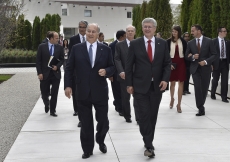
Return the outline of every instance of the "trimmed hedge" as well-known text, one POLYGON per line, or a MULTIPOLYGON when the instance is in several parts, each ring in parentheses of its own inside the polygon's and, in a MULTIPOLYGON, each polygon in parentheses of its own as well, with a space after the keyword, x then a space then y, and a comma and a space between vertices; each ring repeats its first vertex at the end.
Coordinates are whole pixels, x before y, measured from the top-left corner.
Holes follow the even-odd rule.
POLYGON ((38 52, 34 51, 28 50, 10 49, 5 49, 4 51, 3 49, 0 55, 0 63, 35 63, 36 61, 36 53, 38 52))

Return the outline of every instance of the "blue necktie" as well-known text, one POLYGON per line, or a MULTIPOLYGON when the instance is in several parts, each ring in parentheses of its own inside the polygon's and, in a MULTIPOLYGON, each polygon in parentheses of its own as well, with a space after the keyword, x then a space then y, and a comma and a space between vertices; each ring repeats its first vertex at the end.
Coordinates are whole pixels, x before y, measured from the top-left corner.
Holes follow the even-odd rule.
POLYGON ((89 55, 91 66, 93 65, 93 61, 92 63, 93 59, 93 52, 92 47, 93 45, 91 43, 89 50, 89 55))
POLYGON ((53 50, 53 45, 51 45, 49 52, 50 52, 50 56, 54 55, 53 54, 52 52, 53 50))

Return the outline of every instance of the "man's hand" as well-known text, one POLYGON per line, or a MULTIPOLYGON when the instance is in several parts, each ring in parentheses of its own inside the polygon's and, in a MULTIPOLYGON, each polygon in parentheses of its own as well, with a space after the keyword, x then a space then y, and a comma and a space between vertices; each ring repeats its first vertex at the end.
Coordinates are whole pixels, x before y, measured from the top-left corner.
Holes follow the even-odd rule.
POLYGON ((199 54, 194 54, 193 57, 194 55, 194 59, 199 59, 199 54))
POLYGON ((125 72, 121 72, 119 75, 121 78, 125 80, 125 72))
POLYGON ((109 79, 112 83, 113 81, 113 77, 109 77, 109 79))
POLYGON ((57 70, 57 66, 53 65, 52 68, 53 66, 52 70, 56 71, 57 70))
POLYGON ((127 89, 127 91, 129 94, 133 94, 134 92, 134 88, 132 86, 128 86, 127 89))
POLYGON ((192 56, 191 52, 188 56, 188 58, 192 56))
POLYGON ((174 70, 175 69, 173 65, 171 65, 171 70, 174 70))
POLYGON ((66 87, 65 90, 65 96, 69 98, 70 99, 72 95, 72 88, 68 87, 66 87))
POLYGON ((202 66, 206 65, 205 61, 201 61, 197 63, 201 64, 199 65, 202 66))
POLYGON ((104 69, 100 69, 98 72, 100 76, 105 76, 106 74, 106 70, 104 69))
POLYGON ((162 91, 166 89, 168 83, 164 81, 161 81, 160 85, 158 86, 162 88, 160 90, 162 91))
POLYGON ((38 77, 39 80, 43 80, 43 74, 39 74, 38 77))

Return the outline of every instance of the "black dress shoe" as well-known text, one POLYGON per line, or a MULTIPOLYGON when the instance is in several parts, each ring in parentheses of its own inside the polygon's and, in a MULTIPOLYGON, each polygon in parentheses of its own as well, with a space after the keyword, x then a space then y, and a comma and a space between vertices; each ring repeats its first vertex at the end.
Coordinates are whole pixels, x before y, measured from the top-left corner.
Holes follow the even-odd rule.
POLYGON ((205 114, 205 112, 204 111, 200 111, 195 115, 198 116, 204 116, 205 114))
POLYGON ((123 116, 125 115, 121 112, 119 112, 120 117, 121 116, 123 116))
POLYGON ((54 112, 55 113, 50 113, 50 116, 57 117, 58 115, 54 112))
POLYGON ((107 146, 104 144, 99 144, 99 150, 103 153, 107 153, 107 146))
POLYGON ((187 91, 186 90, 186 94, 191 94, 191 92, 187 91))
POLYGON ((153 149, 148 148, 148 150, 147 148, 144 152, 144 156, 149 156, 147 157, 151 158, 155 157, 155 154, 153 149))
POLYGON ((222 99, 223 102, 228 103, 230 102, 226 99, 222 99))
POLYGON ((45 112, 48 113, 49 111, 49 106, 45 106, 45 112))
POLYGON ((90 157, 92 154, 93 153, 85 153, 82 155, 82 159, 86 159, 90 157))
POLYGON ((186 95, 186 92, 183 92, 183 95, 186 95))
POLYGON ((81 127, 81 122, 79 120, 78 127, 81 127))
POLYGON ((77 116, 78 114, 78 112, 74 112, 73 116, 77 116))
POLYGON ((127 118, 126 121, 127 123, 131 123, 133 121, 129 118, 127 118))
POLYGON ((215 95, 211 95, 211 99, 216 100, 216 96, 215 95))

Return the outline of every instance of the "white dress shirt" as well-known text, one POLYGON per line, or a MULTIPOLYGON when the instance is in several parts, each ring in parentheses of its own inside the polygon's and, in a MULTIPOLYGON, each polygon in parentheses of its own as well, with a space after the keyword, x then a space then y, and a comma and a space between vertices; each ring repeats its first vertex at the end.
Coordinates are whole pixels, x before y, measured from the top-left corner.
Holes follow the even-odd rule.
POLYGON ((224 59, 226 59, 226 47, 224 38, 220 38, 218 35, 219 46, 220 52, 220 59, 224 59), (223 40, 224 42, 224 57, 223 58, 221 57, 221 53, 222 45, 221 47, 222 43, 221 41, 223 40))
MULTIPOLYGON (((92 60, 92 69, 94 67, 96 55, 97 47, 97 41, 92 44, 93 45, 92 48, 93 53, 92 60)), ((87 49, 89 53, 89 49, 91 44, 87 41, 86 40, 87 49)))
MULTIPOLYGON (((155 37, 153 36, 151 40, 152 52, 152 59, 154 59, 155 49, 155 37)), ((144 40, 146 48, 146 51, 148 51, 148 42, 149 38, 148 40, 144 35, 144 40)))
POLYGON ((200 44, 200 48, 202 45, 203 36, 202 34, 200 38, 196 38, 196 45, 198 45, 198 39, 201 39, 199 40, 200 44))
POLYGON ((127 38, 126 40, 128 47, 130 46, 130 42, 127 38))
POLYGON ((79 34, 81 43, 83 43, 83 36, 85 38, 85 42, 86 40, 86 35, 82 36, 79 32, 79 34))

